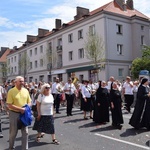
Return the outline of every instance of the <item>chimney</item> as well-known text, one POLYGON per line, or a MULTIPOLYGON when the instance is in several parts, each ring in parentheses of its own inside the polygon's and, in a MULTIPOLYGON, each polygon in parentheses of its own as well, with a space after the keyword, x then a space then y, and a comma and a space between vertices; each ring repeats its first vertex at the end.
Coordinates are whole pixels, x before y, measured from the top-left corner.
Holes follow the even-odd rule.
POLYGON ((78 15, 74 16, 74 20, 78 20, 79 19, 85 15, 88 15, 89 13, 89 9, 81 7, 77 7, 76 12, 77 10, 77 14, 78 15))
POLYGON ((29 35, 27 35, 27 41, 25 42, 30 43, 32 43, 35 39, 36 41, 37 36, 29 35))
POLYGON ((14 45, 13 50, 17 50, 17 46, 15 46, 14 45))
POLYGON ((49 32, 49 31, 50 30, 38 28, 38 37, 43 38, 41 37, 45 37, 43 36, 49 32))
POLYGON ((124 0, 123 5, 123 10, 126 11, 127 11, 127 6, 124 0))
POLYGON ((126 6, 125 1, 126 0, 114 0, 114 2, 116 2, 118 4, 121 9, 125 11, 126 7, 125 4, 126 6))
POLYGON ((55 22, 55 28, 58 29, 60 28, 62 23, 61 24, 61 19, 56 19, 55 22))
POLYGON ((134 7, 133 0, 127 0, 126 3, 128 7, 132 10, 134 10, 134 7))

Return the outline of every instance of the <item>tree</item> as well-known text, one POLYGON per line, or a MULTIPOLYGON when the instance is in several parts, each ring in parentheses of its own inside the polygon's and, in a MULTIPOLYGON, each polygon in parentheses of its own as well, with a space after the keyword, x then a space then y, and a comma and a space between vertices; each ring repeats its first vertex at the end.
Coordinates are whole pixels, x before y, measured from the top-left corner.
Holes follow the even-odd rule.
POLYGON ((55 65, 57 61, 56 56, 56 54, 52 49, 51 43, 47 48, 44 49, 46 49, 46 53, 45 52, 44 57, 45 59, 45 54, 46 54, 46 58, 45 62, 47 66, 47 68, 49 72, 49 78, 50 76, 49 80, 52 81, 51 76, 52 68, 54 68, 54 64, 55 65))
POLYGON ((95 34, 91 34, 91 33, 90 31, 87 35, 87 37, 85 43, 84 42, 85 48, 84 46, 85 50, 85 51, 87 59, 91 60, 93 64, 97 74, 97 80, 99 80, 98 74, 98 70, 100 63, 104 61, 104 43, 102 37, 100 36, 96 33, 95 34))
POLYGON ((28 71, 30 67, 30 60, 28 54, 27 56, 27 52, 24 52, 20 54, 18 63, 19 69, 19 74, 23 74, 23 75, 26 80, 28 72, 28 71))
POLYGON ((146 70, 150 71, 150 47, 148 46, 144 46, 143 50, 142 51, 142 58, 137 58, 133 60, 132 64, 131 71, 133 78, 138 79, 139 75, 139 72, 142 70, 146 70))

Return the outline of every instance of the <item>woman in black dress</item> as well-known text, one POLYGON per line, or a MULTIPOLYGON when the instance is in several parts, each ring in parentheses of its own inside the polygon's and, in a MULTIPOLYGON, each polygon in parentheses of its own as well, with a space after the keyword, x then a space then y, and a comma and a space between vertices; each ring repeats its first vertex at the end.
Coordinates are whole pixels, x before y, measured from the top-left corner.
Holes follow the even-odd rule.
POLYGON ((139 129, 145 127, 149 130, 150 130, 150 114, 149 116, 150 112, 150 97, 149 86, 148 88, 149 83, 147 78, 143 78, 137 92, 137 100, 136 102, 134 111, 129 122, 129 124, 135 128, 135 129, 139 129))
POLYGON ((101 81, 100 84, 100 85, 96 93, 96 103, 95 101, 96 105, 95 103, 94 117, 93 121, 95 121, 95 123, 106 124, 104 123, 109 122, 109 95, 108 91, 106 87, 106 83, 105 81, 101 81))
POLYGON ((122 109, 121 111, 122 104, 121 93, 118 89, 117 83, 115 82, 113 82, 112 86, 112 90, 110 92, 111 110, 112 114, 112 126, 118 127, 120 130, 122 126, 121 124, 123 124, 123 122, 122 109))

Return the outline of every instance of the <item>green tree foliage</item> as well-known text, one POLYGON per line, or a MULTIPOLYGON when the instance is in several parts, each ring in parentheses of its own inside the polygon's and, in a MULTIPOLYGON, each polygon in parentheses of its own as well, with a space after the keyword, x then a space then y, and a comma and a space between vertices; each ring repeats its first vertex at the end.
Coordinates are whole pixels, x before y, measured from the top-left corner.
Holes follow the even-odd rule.
MULTIPOLYGON (((104 48, 104 44, 103 40, 97 33, 93 34, 90 33, 90 31, 87 35, 87 37, 85 41, 84 46, 85 52, 87 59, 91 60, 95 68, 98 69, 98 67, 100 64, 100 63, 104 61, 104 55, 105 57, 104 51, 105 53, 104 48)), ((98 77, 98 73, 97 76, 97 80, 99 80, 98 77)))
POLYGON ((19 74, 23 74, 24 77, 28 76, 27 75, 27 73, 30 67, 30 60, 28 54, 27 56, 27 52, 25 52, 21 54, 18 62, 19 70, 19 74))
POLYGON ((137 79, 138 79, 139 73, 141 70, 146 70, 150 71, 150 47, 148 46, 144 46, 143 50, 142 51, 142 58, 138 58, 134 59, 132 63, 131 72, 134 78, 137 79))

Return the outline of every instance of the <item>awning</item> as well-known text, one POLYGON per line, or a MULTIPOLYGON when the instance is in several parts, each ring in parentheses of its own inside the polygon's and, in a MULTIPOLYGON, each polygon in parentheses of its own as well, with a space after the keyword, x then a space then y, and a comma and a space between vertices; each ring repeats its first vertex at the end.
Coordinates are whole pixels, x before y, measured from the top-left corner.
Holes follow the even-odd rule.
POLYGON ((86 66, 84 67, 80 67, 76 68, 66 69, 66 73, 70 73, 74 72, 85 71, 96 69, 94 66, 86 66))

